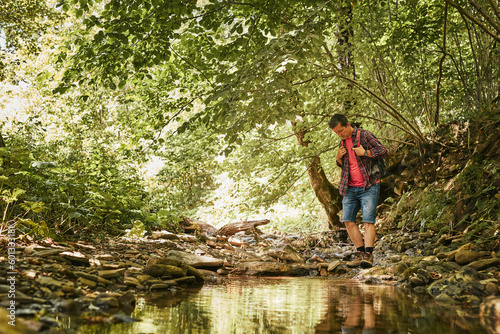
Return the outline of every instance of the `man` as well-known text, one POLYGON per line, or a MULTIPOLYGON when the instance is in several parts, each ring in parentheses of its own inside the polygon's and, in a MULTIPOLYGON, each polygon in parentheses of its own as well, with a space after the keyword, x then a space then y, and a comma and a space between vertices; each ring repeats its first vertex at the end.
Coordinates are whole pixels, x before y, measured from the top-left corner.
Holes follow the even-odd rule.
POLYGON ((373 263, 373 250, 376 237, 375 225, 376 212, 380 191, 380 180, 382 176, 379 171, 372 173, 372 166, 375 159, 385 159, 388 155, 387 150, 371 132, 351 126, 345 115, 337 114, 329 120, 329 127, 342 139, 336 157, 337 165, 342 168, 340 186, 340 193, 343 197, 343 220, 350 238, 357 250, 356 257, 353 261, 347 263, 347 267, 357 267, 370 268, 373 263), (364 241, 356 221, 357 212, 361 209, 364 226, 364 241))

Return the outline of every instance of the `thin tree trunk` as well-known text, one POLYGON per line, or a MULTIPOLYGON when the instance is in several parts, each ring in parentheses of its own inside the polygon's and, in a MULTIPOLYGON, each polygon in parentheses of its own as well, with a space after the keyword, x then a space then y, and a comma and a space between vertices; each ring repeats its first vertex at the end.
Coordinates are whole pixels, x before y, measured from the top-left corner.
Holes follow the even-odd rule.
MULTIPOLYGON (((353 28, 351 23, 352 17, 352 4, 350 0, 345 2, 341 1, 339 29, 337 36, 337 60, 339 64, 340 71, 345 75, 349 76, 355 80, 356 80, 356 74, 353 59, 352 48, 353 28)), ((344 100, 343 106, 345 111, 348 112, 352 107, 355 102, 350 97, 344 100)), ((349 91, 353 91, 353 85, 349 81, 348 86, 349 91)))
POLYGON ((436 128, 439 124, 440 108, 440 86, 442 78, 443 68, 443 64, 446 57, 446 48, 447 26, 447 19, 448 7, 448 3, 445 3, 444 13, 443 34, 443 43, 442 50, 443 54, 440 60, 439 65, 439 69, 437 82, 436 87, 436 109, 434 119, 434 125, 436 128))

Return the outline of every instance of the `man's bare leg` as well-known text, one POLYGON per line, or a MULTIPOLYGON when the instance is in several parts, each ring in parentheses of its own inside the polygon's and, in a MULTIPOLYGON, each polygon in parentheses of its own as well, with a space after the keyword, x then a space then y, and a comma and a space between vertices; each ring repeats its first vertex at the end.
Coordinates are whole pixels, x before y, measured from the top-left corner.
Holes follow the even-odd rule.
POLYGON ((376 235, 375 224, 371 223, 364 223, 364 243, 365 247, 374 247, 374 244, 376 239, 376 235))
POLYGON ((358 251, 356 257, 353 261, 347 262, 347 266, 350 268, 358 267, 363 259, 364 249, 363 237, 359 229, 358 225, 354 222, 345 222, 346 229, 351 240, 358 251))
POLYGON ((344 222, 345 225, 349 236, 351 240, 356 248, 362 247, 364 245, 363 238, 358 226, 355 222, 344 222))

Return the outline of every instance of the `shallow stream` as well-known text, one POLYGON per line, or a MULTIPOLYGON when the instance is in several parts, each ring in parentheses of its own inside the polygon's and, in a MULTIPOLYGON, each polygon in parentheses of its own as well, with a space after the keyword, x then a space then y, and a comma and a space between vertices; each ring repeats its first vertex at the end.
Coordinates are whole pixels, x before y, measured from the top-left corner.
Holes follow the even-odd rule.
POLYGON ((68 329, 74 327, 76 333, 97 334, 111 333, 130 334, 146 333, 163 334, 181 334, 218 333, 222 334, 277 333, 361 333, 365 334, 378 333, 472 333, 476 334, 487 333, 481 326, 476 311, 457 308, 446 308, 436 302, 425 294, 418 294, 392 286, 363 284, 353 280, 328 279, 324 278, 259 278, 257 279, 228 279, 222 284, 213 285, 207 284, 197 289, 141 295, 137 296, 137 303, 131 317, 142 320, 137 322, 114 324, 87 325, 83 326, 73 319, 62 319, 68 329))

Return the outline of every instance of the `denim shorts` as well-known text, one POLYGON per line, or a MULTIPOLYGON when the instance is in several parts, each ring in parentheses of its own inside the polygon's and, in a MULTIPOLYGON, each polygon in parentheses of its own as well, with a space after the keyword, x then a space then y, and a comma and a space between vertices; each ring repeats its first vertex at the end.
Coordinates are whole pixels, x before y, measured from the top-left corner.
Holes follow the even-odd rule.
POLYGON ((362 219, 364 223, 375 223, 376 219, 376 210, 378 203, 380 191, 380 183, 376 183, 365 191, 363 187, 355 187, 349 186, 347 194, 343 197, 343 222, 356 222, 356 216, 360 209, 362 209, 362 219))

